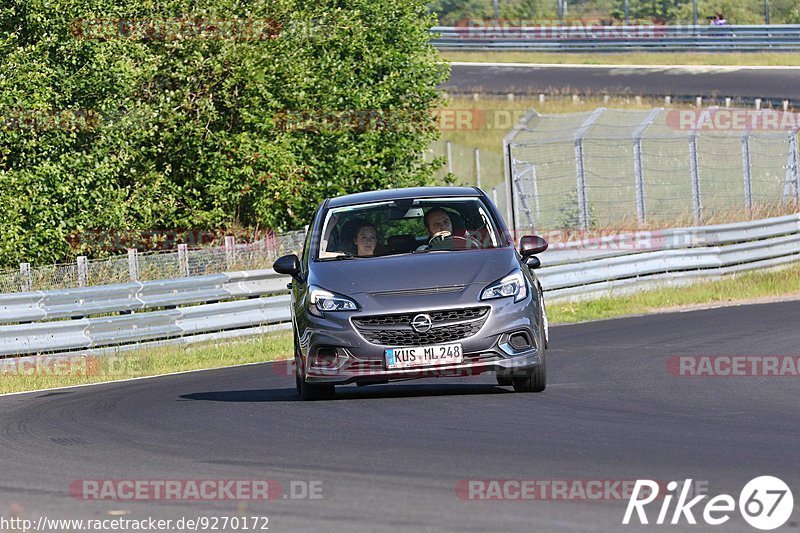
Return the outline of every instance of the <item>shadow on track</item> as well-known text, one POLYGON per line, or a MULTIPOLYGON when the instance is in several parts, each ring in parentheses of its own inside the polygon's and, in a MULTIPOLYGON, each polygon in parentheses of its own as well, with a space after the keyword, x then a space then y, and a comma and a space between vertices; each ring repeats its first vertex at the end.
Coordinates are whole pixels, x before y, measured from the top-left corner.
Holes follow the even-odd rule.
MULTIPOLYGON (((494 385, 473 385, 451 384, 444 385, 428 384, 419 385, 376 385, 365 387, 346 386, 337 388, 335 398, 328 401, 345 400, 396 398, 401 397, 422 397, 489 394, 511 393, 511 390, 494 385)), ((184 400, 227 402, 301 402, 295 388, 283 388, 281 389, 263 389, 201 392, 182 395, 179 397, 184 400)))

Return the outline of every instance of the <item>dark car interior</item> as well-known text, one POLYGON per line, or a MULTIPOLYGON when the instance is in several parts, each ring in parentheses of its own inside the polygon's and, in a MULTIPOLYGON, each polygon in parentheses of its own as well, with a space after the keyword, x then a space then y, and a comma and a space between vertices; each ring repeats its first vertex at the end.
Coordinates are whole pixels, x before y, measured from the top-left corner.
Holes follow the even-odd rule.
MULTIPOLYGON (((331 230, 326 251, 353 255, 357 252, 354 240, 357 229, 368 223, 376 227, 378 235, 378 243, 375 250, 375 256, 393 254, 410 253, 429 243, 429 237, 423 221, 423 213, 435 206, 425 206, 421 209, 411 210, 410 204, 391 208, 383 206, 374 210, 365 210, 342 216, 331 230)), ((447 213, 451 222, 454 236, 463 237, 469 234, 470 238, 480 243, 479 247, 492 247, 491 238, 475 201, 461 203, 450 203, 442 207, 447 213)))

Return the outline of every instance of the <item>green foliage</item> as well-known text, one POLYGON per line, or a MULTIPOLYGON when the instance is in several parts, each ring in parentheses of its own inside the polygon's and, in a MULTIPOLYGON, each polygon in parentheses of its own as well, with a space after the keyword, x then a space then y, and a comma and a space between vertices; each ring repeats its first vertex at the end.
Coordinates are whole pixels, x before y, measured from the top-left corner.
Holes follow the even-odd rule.
MULTIPOLYGON (((632 22, 636 20, 653 20, 663 23, 668 23, 677 19, 682 10, 687 4, 691 14, 692 5, 691 1, 685 0, 629 0, 629 16, 632 22)), ((625 20, 624 4, 624 0, 617 0, 615 8, 611 12, 612 17, 621 20, 625 20)))
POLYGON ((440 105, 437 86, 449 72, 429 43, 428 28, 434 23, 421 0, 321 0, 311 3, 289 0, 253 3, 242 0, 51 0, 12 0, 0 8, 0 206, 0 264, 65 260, 79 254, 101 255, 79 236, 96 230, 266 228, 280 231, 303 227, 322 198, 338 194, 431 182, 434 165, 421 163, 419 154, 438 135, 430 111, 440 105), (392 116, 414 114, 413 122, 373 121, 366 128, 345 123, 334 129, 288 128, 279 117, 300 112, 316 117, 341 110, 392 116), (269 31, 224 33, 218 28, 237 20, 261 22, 269 31), (136 19, 140 25, 119 28, 113 18, 136 19))

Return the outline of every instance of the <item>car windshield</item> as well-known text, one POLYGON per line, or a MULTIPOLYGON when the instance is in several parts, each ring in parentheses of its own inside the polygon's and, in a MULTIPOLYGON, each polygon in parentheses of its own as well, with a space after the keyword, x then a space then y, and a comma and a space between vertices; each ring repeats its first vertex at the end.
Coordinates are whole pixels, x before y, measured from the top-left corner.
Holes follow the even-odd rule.
POLYGON ((481 198, 473 197, 456 197, 452 198, 435 198, 405 199, 332 208, 327 213, 323 224, 318 257, 320 261, 387 256, 410 253, 451 252, 494 248, 505 245, 489 210, 481 198))

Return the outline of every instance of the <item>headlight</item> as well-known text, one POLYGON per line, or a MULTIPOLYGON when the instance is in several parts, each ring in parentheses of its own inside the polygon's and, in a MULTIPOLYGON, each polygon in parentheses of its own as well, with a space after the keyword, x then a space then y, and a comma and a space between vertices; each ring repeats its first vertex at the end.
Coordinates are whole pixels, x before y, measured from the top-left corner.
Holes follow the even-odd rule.
POLYGON ((520 301, 526 298, 528 292, 527 287, 527 283, 521 271, 517 269, 501 279, 493 283, 484 289, 481 295, 481 300, 509 297, 514 297, 514 302, 520 301))
POLYGON ((320 316, 322 312, 349 311, 354 311, 358 310, 358 305, 352 300, 344 296, 330 292, 319 287, 313 286, 309 286, 309 311, 313 314, 320 316))

